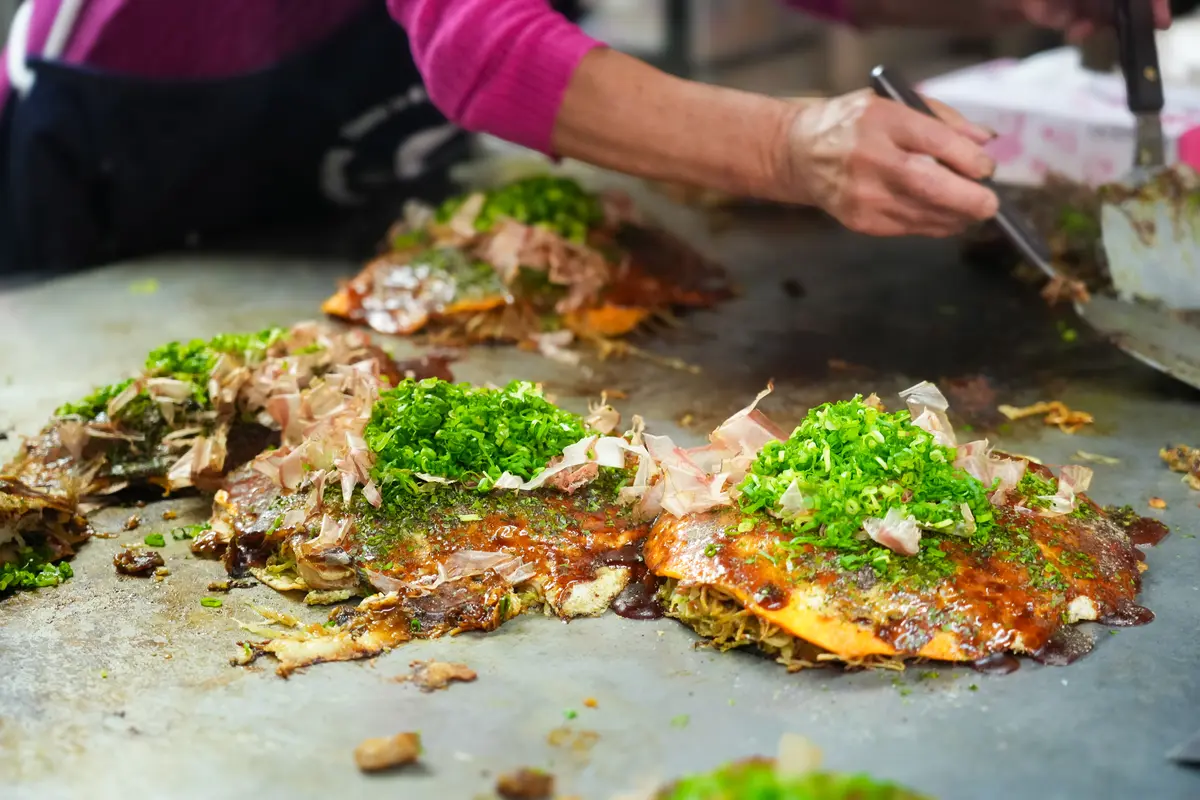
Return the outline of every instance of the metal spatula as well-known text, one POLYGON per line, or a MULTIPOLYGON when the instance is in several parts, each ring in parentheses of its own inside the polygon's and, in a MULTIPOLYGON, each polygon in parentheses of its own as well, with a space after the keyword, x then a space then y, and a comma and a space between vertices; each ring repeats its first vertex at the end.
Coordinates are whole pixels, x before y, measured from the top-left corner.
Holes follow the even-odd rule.
MULTIPOLYGON (((1168 314, 1140 304, 1121 301, 1107 296, 1094 296, 1085 302, 1074 302, 1075 310, 1087 323, 1121 349, 1148 365, 1200 389, 1200 330, 1168 314)), ((995 221, 1029 264, 1036 267, 1050 279, 1070 285, 1073 281, 1054 265, 1047 243, 1002 194, 998 193, 1001 202, 995 221)), ((931 108, 894 69, 878 65, 871 73, 871 85, 876 93, 927 115, 936 117, 931 108)), ((989 179, 980 183, 993 189, 997 188, 989 179)))
POLYGON ((1125 80, 1128 108, 1135 118, 1136 132, 1132 171, 1120 182, 1102 188, 1102 241, 1114 287, 1122 300, 1147 299, 1170 309, 1200 310, 1200 191, 1195 175, 1188 167, 1166 168, 1161 114, 1164 102, 1151 4, 1141 0, 1118 0, 1115 5, 1115 20, 1120 61, 1125 80))
POLYGON ((1168 758, 1172 759, 1178 763, 1193 766, 1200 766, 1200 730, 1187 741, 1177 747, 1168 754, 1168 758))

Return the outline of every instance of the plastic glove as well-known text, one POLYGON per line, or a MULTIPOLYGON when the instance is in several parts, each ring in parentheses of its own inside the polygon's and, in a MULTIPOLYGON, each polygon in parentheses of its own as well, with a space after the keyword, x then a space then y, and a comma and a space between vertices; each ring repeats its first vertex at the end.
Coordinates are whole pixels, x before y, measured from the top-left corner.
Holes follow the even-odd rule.
MULTIPOLYGON (((1100 27, 1111 24, 1113 12, 1112 0, 1018 0, 1019 9, 1031 23, 1043 27, 1063 31, 1069 40, 1077 42, 1087 37, 1100 27)), ((1157 28, 1165 29, 1170 26, 1172 17, 1169 0, 1139 0, 1152 5, 1157 28)))
POLYGON ((918 235, 944 238, 960 232, 972 223, 993 217, 999 205, 995 194, 972 180, 987 177, 994 171, 994 163, 981 146, 995 135, 968 122, 950 108, 931 100, 927 101, 941 119, 934 119, 866 90, 835 98, 808 102, 791 124, 785 173, 796 195, 822 208, 850 229, 876 236, 918 235))

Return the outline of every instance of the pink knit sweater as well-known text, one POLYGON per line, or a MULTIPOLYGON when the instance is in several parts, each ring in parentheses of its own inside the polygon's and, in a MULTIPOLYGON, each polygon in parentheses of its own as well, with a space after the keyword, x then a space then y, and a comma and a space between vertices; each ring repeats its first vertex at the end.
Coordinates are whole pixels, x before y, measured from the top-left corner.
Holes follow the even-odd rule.
MULTIPOLYGON (((433 103, 449 118, 469 130, 484 132, 546 153, 550 152, 554 121, 572 73, 585 55, 600 43, 548 8, 546 0, 387 0, 393 15, 406 29, 410 37, 414 57, 433 103)), ((790 0, 789 4, 831 19, 845 20, 847 0, 790 0)))
MULTIPOLYGON (((386 0, 394 18, 408 31, 414 57, 432 100, 449 119, 470 130, 488 133, 548 153, 554 121, 571 75, 584 56, 600 44, 550 8, 546 0, 386 0)), ((371 0, 307 0, 303 3, 261 0, 89 0, 73 26, 62 60, 112 71, 157 78, 206 78, 231 76, 263 68, 319 40, 371 0)), ((31 57, 41 53, 62 0, 28 0, 34 3, 25 50, 31 57)), ((788 4, 829 19, 845 21, 847 0, 787 0, 788 4)), ((8 92, 7 76, 0 71, 0 109, 8 92)))

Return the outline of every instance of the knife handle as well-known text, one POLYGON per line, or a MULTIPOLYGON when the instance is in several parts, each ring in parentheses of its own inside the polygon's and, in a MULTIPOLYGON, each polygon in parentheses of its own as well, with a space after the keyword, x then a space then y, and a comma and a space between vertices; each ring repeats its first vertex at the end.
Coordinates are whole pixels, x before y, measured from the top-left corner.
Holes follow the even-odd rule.
POLYGON ((1152 7, 1150 0, 1116 0, 1114 21, 1118 42, 1119 57, 1126 85, 1128 107, 1133 114, 1160 113, 1165 105, 1161 80, 1152 7))
MULTIPOLYGON (((1057 277, 1057 270, 1052 266, 1049 247, 1043 239, 1000 192, 992 179, 985 178, 976 182, 996 193, 1000 205, 995 220, 1007 237, 1030 263, 1051 277, 1057 277)), ((871 70, 870 81, 873 89, 879 96, 893 100, 925 115, 938 119, 936 113, 900 74, 892 68, 881 65, 871 70)))

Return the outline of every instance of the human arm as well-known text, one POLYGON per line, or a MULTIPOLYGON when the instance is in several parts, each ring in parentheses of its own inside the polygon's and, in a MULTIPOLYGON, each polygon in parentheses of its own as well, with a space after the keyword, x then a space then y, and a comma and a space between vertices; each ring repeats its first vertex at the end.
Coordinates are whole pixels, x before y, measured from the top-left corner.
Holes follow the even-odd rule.
POLYGON ((554 127, 553 142, 557 153, 642 177, 692 184, 729 193, 798 204, 818 205, 851 228, 876 235, 950 235, 972 221, 995 215, 996 197, 959 173, 979 178, 991 173, 993 165, 980 146, 990 136, 941 105, 937 107, 949 124, 930 119, 897 104, 861 91, 841 98, 790 101, 701 84, 669 76, 629 56, 599 48, 583 58, 568 87, 554 127), (932 156, 954 167, 954 171, 933 161, 932 156))
POLYGON ((944 235, 994 213, 995 196, 955 172, 981 177, 992 169, 979 144, 987 136, 954 116, 947 125, 863 92, 847 98, 794 102, 692 82, 668 75, 634 58, 606 48, 551 11, 545 0, 389 0, 392 12, 408 31, 414 56, 433 102, 455 122, 547 153, 574 158, 643 177, 679 182, 782 202, 819 205, 856 230, 883 235, 914 233, 944 235), (927 155, 952 166, 943 168, 927 155))

